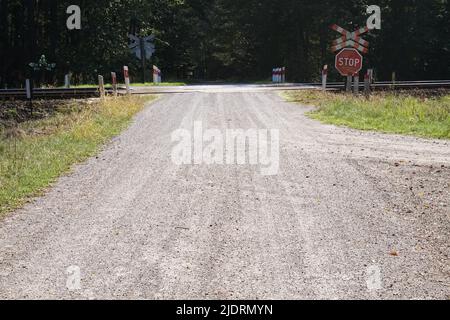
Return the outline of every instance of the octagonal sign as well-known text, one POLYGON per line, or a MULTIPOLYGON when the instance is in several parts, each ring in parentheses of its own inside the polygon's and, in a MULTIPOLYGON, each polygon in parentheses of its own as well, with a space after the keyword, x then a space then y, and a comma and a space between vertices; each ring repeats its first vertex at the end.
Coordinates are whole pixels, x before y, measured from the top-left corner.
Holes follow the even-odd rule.
POLYGON ((355 49, 351 48, 345 48, 336 55, 335 66, 336 68, 342 76, 352 76, 358 73, 362 69, 363 63, 363 58, 361 54, 355 49))

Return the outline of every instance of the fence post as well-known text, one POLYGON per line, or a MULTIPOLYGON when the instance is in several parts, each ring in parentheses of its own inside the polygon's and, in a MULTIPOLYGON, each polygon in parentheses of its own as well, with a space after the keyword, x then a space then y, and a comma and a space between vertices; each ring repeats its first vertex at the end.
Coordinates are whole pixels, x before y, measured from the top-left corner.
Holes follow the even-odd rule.
POLYGON ((100 95, 100 97, 103 101, 105 98, 105 91, 104 80, 103 76, 99 75, 98 77, 99 89, 100 95))
POLYGON ((322 90, 325 91, 326 91, 327 85, 327 79, 328 69, 328 65, 324 65, 322 72, 322 90))

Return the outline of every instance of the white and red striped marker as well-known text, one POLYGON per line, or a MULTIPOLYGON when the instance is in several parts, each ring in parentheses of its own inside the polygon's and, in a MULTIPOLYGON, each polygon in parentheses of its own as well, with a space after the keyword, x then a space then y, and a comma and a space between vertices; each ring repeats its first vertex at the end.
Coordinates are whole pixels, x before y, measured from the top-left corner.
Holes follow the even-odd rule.
POLYGON ((130 85, 129 70, 128 66, 124 66, 123 69, 125 82, 127 94, 130 94, 130 85))
POLYGON ((112 84, 113 92, 116 97, 117 94, 117 76, 115 72, 111 72, 111 80, 112 84))

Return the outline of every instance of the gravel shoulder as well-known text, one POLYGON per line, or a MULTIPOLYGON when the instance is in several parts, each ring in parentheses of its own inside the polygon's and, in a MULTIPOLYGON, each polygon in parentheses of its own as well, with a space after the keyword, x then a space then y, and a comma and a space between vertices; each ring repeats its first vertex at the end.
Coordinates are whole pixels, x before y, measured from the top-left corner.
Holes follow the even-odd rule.
POLYGON ((273 92, 218 92, 206 91, 166 95, 139 114, 130 128, 110 143, 99 155, 76 167, 70 175, 61 178, 47 194, 0 221, 0 299, 352 299, 450 299, 450 142, 359 131, 321 124, 304 116, 312 108, 285 102, 273 92), (277 176, 263 176, 255 166, 177 166, 171 162, 171 133, 180 128, 191 129, 193 121, 202 121, 209 128, 280 129, 280 170, 277 176), (80 286, 72 291, 67 288, 74 270, 82 272, 80 286), (368 289, 374 270, 380 272, 381 288, 368 289))

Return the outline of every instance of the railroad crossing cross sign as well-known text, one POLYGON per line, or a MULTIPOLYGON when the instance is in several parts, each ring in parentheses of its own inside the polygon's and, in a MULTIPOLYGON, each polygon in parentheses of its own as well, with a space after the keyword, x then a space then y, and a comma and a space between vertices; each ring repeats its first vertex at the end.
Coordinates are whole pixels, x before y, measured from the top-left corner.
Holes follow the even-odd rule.
POLYGON ((359 36, 366 33, 370 30, 367 26, 359 29, 353 32, 350 32, 335 24, 330 28, 343 35, 340 38, 336 39, 333 43, 332 51, 335 52, 347 47, 350 47, 356 49, 364 54, 368 53, 369 42, 359 36))
POLYGON ((345 48, 336 55, 335 66, 336 68, 342 76, 352 76, 357 74, 361 71, 363 64, 363 58, 361 54, 357 50, 353 48, 345 48))
POLYGON ((142 56, 145 55, 145 59, 147 59, 147 60, 151 58, 155 51, 155 46, 153 42, 155 36, 153 35, 145 37, 139 37, 130 34, 128 36, 131 41, 130 45, 129 43, 129 48, 133 54, 135 54, 138 59, 142 61, 142 56))

